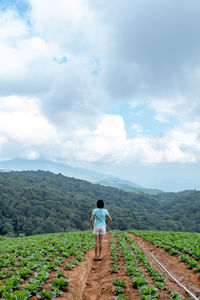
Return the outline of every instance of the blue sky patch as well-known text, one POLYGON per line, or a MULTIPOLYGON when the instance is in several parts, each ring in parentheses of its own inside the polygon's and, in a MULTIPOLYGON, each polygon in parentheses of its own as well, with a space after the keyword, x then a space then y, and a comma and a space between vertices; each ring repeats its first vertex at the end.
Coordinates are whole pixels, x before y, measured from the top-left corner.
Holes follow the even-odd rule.
POLYGON ((55 57, 54 55, 53 60, 54 62, 58 64, 64 64, 68 62, 69 62, 69 60, 66 56, 60 57, 55 57))
POLYGON ((18 10, 16 11, 20 14, 19 15, 23 16, 30 8, 30 3, 28 1, 24 0, 0 0, 0 10, 4 10, 13 9, 18 10))
POLYGON ((106 108, 107 108, 105 113, 111 114, 115 114, 119 115, 123 117, 128 138, 132 138, 136 136, 138 134, 137 131, 132 128, 133 125, 138 125, 143 129, 142 134, 147 135, 161 135, 163 131, 169 130, 169 129, 174 127, 177 123, 177 119, 175 117, 171 116, 168 117, 168 122, 164 123, 159 121, 155 119, 156 113, 155 111, 146 104, 142 103, 134 107, 132 107, 127 103, 126 102, 122 103, 114 103, 114 105, 111 101, 108 109, 108 102, 106 108))

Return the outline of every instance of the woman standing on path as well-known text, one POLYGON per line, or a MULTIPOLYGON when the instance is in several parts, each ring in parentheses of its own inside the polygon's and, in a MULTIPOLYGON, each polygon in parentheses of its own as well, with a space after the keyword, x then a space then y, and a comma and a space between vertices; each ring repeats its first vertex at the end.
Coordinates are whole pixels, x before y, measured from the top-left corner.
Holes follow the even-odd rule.
POLYGON ((102 260, 102 250, 103 238, 110 225, 112 220, 107 209, 104 209, 104 201, 100 199, 97 202, 97 208, 96 208, 92 211, 91 220, 91 224, 95 238, 95 255, 94 260, 102 260), (105 219, 106 215, 108 218, 108 224, 106 227, 106 223, 105 219))

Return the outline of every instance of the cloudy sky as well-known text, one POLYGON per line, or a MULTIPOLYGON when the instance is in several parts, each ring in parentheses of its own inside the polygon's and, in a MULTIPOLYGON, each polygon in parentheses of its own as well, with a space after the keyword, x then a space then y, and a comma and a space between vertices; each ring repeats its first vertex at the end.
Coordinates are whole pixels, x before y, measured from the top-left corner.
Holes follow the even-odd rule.
POLYGON ((148 187, 157 187, 169 192, 192 188, 200 189, 200 11, 200 0, 110 0, 0 0, 0 160, 17 158, 36 159, 47 159, 94 170, 131 180, 136 183, 148 187))

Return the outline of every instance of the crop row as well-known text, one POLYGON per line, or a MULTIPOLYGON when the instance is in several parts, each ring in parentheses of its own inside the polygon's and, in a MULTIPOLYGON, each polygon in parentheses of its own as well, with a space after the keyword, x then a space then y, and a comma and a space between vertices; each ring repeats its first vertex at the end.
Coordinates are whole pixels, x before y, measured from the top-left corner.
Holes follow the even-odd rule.
POLYGON ((180 260, 187 263, 188 267, 198 273, 200 277, 200 262, 199 264, 200 256, 200 234, 196 233, 189 233, 173 232, 151 231, 134 230, 130 230, 130 232, 143 238, 146 240, 151 242, 158 247, 162 248, 166 251, 173 255, 177 255, 180 260), (197 259, 194 259, 186 254, 189 254, 197 259))
MULTIPOLYGON (((165 278, 158 272, 153 268, 150 262, 144 253, 138 247, 130 237, 123 232, 117 232, 118 239, 121 250, 124 257, 127 273, 131 278, 132 283, 133 287, 138 289, 139 294, 141 294, 140 299, 142 300, 155 299, 155 300, 159 298, 158 291, 160 289, 166 289, 165 284, 165 278), (145 277, 144 273, 140 270, 139 263, 145 266, 146 270, 149 274, 153 280, 156 286, 148 285, 148 281, 145 277)), ((176 299, 179 300, 187 298, 182 298, 180 294, 173 291, 169 289, 170 295, 170 299, 176 299)))
MULTIPOLYGON (((120 268, 118 264, 119 256, 120 258, 117 242, 115 236, 116 238, 116 233, 113 231, 111 236, 110 247, 111 266, 110 270, 111 272, 112 273, 117 273, 120 268)), ((114 300, 130 300, 124 295, 126 284, 125 282, 116 277, 114 281, 112 283, 115 287, 114 293, 115 295, 114 300)))
POLYGON ((62 292, 62 290, 66 290, 69 284, 69 282, 61 271, 56 274, 49 291, 42 289, 43 285, 47 280, 51 272, 56 272, 62 263, 64 263, 67 259, 69 260, 64 269, 70 269, 79 264, 79 262, 83 260, 83 256, 89 248, 93 247, 94 243, 94 239, 91 232, 76 232, 74 233, 68 233, 44 235, 9 240, 0 244, 1 250, 0 267, 0 297, 11 300, 14 299, 18 299, 22 300, 37 294, 38 298, 49 299, 54 298, 62 292), (71 261, 68 259, 72 257, 71 261))

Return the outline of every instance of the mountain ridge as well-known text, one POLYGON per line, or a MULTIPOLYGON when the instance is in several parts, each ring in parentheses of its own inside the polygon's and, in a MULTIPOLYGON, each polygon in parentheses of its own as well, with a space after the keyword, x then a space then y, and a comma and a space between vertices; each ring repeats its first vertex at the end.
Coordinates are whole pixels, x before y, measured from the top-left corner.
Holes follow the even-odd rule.
POLYGON ((90 229, 90 218, 92 210, 96 205, 96 201, 100 198, 104 199, 106 207, 109 211, 113 220, 111 229, 147 229, 181 231, 189 231, 200 232, 200 191, 189 191, 178 193, 169 193, 166 198, 164 193, 156 195, 151 195, 140 193, 127 192, 113 187, 107 187, 97 184, 93 184, 87 181, 65 176, 61 174, 55 174, 48 171, 11 171, 11 172, 0 172, 0 235, 4 235, 15 236, 21 233, 28 235, 77 230, 86 230, 90 229))
POLYGON ((156 194, 162 192, 161 190, 157 189, 146 188, 136 184, 128 180, 115 177, 111 175, 107 175, 102 173, 82 168, 77 167, 73 167, 62 163, 45 160, 34 160, 18 159, 19 158, 11 160, 0 161, 0 171, 5 171, 5 169, 8 171, 14 170, 12 171, 35 170, 40 170, 49 171, 55 173, 61 173, 66 176, 86 180, 90 182, 118 188, 126 191, 141 192, 152 194, 156 194))

